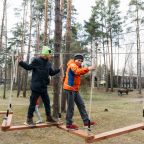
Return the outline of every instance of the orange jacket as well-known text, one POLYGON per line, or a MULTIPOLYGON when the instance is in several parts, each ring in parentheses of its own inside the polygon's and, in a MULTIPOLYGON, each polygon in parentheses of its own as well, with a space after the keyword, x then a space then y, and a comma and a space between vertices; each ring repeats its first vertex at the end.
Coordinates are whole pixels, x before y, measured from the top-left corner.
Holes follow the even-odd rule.
POLYGON ((65 77, 64 82, 63 88, 66 90, 78 91, 80 86, 80 79, 81 75, 82 75, 86 74, 89 70, 89 69, 85 67, 86 68, 82 68, 77 65, 74 61, 75 60, 70 60, 67 64, 67 68, 65 77))

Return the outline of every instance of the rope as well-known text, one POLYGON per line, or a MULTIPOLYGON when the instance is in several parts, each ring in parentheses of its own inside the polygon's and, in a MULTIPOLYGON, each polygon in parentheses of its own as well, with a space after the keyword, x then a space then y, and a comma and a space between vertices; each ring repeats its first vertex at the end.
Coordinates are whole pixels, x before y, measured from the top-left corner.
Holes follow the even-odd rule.
POLYGON ((9 111, 12 110, 12 98, 13 86, 16 75, 15 74, 15 67, 14 58, 14 54, 11 55, 12 60, 12 64, 11 73, 11 79, 10 92, 9 100, 8 104, 7 115, 8 116, 9 111))
MULTIPOLYGON (((90 103, 89 108, 89 118, 88 131, 91 131, 90 124, 91 114, 92 100, 93 92, 94 82, 95 74, 94 76, 94 71, 92 71, 91 74, 92 74, 91 85, 90 97, 89 102, 90 103)), ((92 52, 93 56, 92 57, 92 65, 93 67, 96 61, 95 60, 96 57, 95 54, 96 54, 95 49, 95 43, 93 42, 92 48, 92 52)))
POLYGON ((91 117, 91 111, 92 99, 93 92, 93 88, 94 78, 93 73, 92 71, 92 75, 91 86, 90 96, 89 103, 90 103, 89 108, 89 120, 91 117))

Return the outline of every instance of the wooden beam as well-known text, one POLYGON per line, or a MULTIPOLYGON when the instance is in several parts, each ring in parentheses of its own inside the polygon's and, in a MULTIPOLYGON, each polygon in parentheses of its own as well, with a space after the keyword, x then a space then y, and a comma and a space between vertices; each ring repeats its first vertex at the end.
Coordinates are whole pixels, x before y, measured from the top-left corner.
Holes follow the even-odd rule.
POLYGON ((73 134, 81 137, 85 139, 86 140, 92 140, 94 137, 94 135, 89 133, 89 132, 83 130, 77 129, 79 130, 73 130, 67 129, 65 125, 58 125, 58 129, 59 128, 73 134))
POLYGON ((11 125, 12 118, 12 114, 9 114, 7 118, 6 116, 3 120, 1 128, 3 130, 9 129, 11 125))
POLYGON ((95 139, 87 140, 85 141, 88 143, 90 143, 106 139, 118 136, 124 134, 138 130, 143 129, 144 129, 144 123, 140 123, 133 125, 118 129, 110 131, 95 135, 94 138, 95 139))
POLYGON ((42 124, 37 124, 33 126, 23 125, 15 126, 11 126, 11 127, 7 129, 3 129, 3 131, 11 131, 24 130, 29 129, 42 128, 48 127, 61 125, 63 123, 40 123, 42 124))
MULTIPOLYGON (((0 111, 0 114, 6 114, 8 112, 6 111, 0 111)), ((13 114, 12 110, 11 112, 10 110, 9 114, 13 114)))

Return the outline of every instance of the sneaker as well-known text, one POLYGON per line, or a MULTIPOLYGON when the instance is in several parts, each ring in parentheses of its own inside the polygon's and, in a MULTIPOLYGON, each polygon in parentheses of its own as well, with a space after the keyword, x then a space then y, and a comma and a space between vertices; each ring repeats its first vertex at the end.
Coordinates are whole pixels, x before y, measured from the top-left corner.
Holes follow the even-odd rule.
POLYGON ((74 124, 69 124, 71 125, 66 125, 66 128, 73 130, 78 130, 78 126, 74 124))
POLYGON ((46 122, 49 123, 56 123, 58 122, 51 117, 52 116, 47 116, 46 122))
POLYGON ((24 124, 28 126, 35 126, 35 123, 34 123, 32 118, 27 118, 26 122, 24 124))
MULTIPOLYGON (((92 121, 90 121, 90 126, 92 126, 96 125, 96 122, 92 121)), ((87 121, 85 124, 84 122, 84 126, 89 126, 89 123, 87 121)))
POLYGON ((44 123, 41 121, 43 120, 39 120, 35 122, 37 123, 36 124, 44 123))

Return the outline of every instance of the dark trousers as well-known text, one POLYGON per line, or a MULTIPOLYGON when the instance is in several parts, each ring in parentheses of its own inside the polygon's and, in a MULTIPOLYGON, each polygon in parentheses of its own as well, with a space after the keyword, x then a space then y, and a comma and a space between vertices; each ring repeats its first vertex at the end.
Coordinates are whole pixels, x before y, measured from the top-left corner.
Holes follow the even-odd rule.
POLYGON ((46 115, 46 116, 50 116, 51 114, 50 101, 49 96, 47 92, 47 89, 43 89, 40 93, 33 91, 32 92, 30 98, 30 105, 29 105, 27 117, 30 118, 34 117, 33 116, 33 114, 35 110, 36 102, 39 96, 41 96, 41 98, 44 104, 46 115))
POLYGON ((89 121, 88 114, 87 114, 83 100, 80 95, 79 92, 65 90, 67 99, 67 107, 66 120, 66 124, 68 125, 73 123, 73 118, 72 120, 74 113, 74 104, 75 102, 77 106, 80 113, 82 119, 84 123, 87 123, 89 121))

